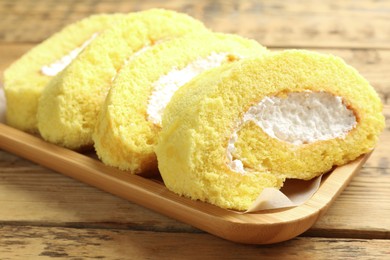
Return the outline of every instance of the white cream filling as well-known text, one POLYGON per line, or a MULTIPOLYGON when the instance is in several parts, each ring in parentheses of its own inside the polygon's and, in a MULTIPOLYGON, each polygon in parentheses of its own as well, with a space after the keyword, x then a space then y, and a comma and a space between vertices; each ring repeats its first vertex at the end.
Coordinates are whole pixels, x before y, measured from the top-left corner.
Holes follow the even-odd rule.
POLYGON ((341 98, 326 92, 313 92, 307 91, 301 92, 290 93, 284 98, 275 96, 271 97, 266 97, 257 104, 251 107, 244 115, 237 129, 235 129, 229 141, 227 149, 228 166, 234 171, 241 173, 245 172, 242 161, 238 159, 233 159, 233 154, 235 151, 235 143, 238 138, 237 134, 245 122, 252 121, 262 129, 266 133, 273 138, 296 145, 301 145, 311 143, 322 140, 327 140, 337 138, 344 138, 346 134, 356 126, 357 122, 354 113, 346 107, 341 98))
POLYGON ((148 102, 147 111, 147 120, 157 125, 161 125, 161 119, 166 106, 169 102, 176 91, 182 86, 204 71, 220 66, 223 62, 227 60, 227 53, 217 53, 213 52, 213 53, 205 58, 198 59, 187 65, 185 68, 181 69, 174 68, 167 74, 160 77, 157 81, 152 84, 152 88, 153 90, 148 102))
POLYGON ((58 60, 48 65, 43 66, 41 69, 41 73, 47 76, 55 76, 67 67, 84 49, 97 37, 98 33, 95 33, 79 47, 76 48, 65 55, 58 60))

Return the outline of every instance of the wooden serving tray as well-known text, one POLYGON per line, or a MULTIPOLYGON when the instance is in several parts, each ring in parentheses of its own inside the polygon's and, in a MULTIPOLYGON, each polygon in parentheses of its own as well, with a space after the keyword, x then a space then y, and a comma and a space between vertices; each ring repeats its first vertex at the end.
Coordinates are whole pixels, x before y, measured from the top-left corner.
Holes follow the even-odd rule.
POLYGON ((299 235, 311 227, 325 212, 331 204, 348 184, 354 175, 362 166, 370 154, 365 155, 346 165, 336 168, 330 173, 323 176, 320 188, 309 200, 300 206, 290 208, 270 210, 244 214, 237 212, 223 209, 210 204, 191 200, 177 195, 169 191, 161 181, 130 174, 105 165, 96 159, 46 142, 38 137, 20 131, 0 123, 0 148, 59 172, 63 174, 153 210, 228 240, 242 243, 255 244, 269 244, 287 240, 299 235))

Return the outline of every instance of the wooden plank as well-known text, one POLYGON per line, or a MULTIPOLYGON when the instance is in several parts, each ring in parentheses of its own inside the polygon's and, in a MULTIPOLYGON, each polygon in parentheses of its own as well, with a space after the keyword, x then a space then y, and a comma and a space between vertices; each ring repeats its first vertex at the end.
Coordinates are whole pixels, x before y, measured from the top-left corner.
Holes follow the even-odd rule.
POLYGON ((189 226, 122 199, 62 175, 0 150, 0 223, 13 223, 37 225, 85 227, 97 226, 108 228, 112 226, 117 228, 124 227, 135 229, 144 229, 172 231, 185 230, 196 230, 189 226))
POLYGON ((385 129, 382 133, 379 139, 379 141, 376 147, 374 152, 367 162, 365 166, 368 167, 375 167, 379 169, 389 169, 390 167, 390 105, 386 105, 384 106, 384 110, 383 112, 385 117, 386 123, 385 129))
POLYGON ((322 236, 327 237, 331 236, 336 237, 373 238, 377 237, 390 239, 390 219, 384 216, 390 216, 390 167, 385 168, 364 168, 353 180, 334 204, 330 208, 327 213, 322 217, 306 235, 322 236))
POLYGON ((82 229, 50 227, 8 226, 1 226, 0 231, 0 254, 3 259, 29 259, 37 257, 48 258, 90 259, 94 258, 103 259, 148 259, 152 256, 159 259, 242 259, 245 255, 245 259, 272 259, 345 259, 349 258, 370 259, 384 259, 390 256, 389 240, 370 240, 311 238, 298 238, 272 246, 251 246, 231 243, 206 234, 154 232, 119 230, 82 229))
POLYGON ((70 1, 40 0, 32 2, 27 0, 2 0, 0 4, 0 14, 2 18, 0 25, 0 42, 40 42, 67 24, 83 18, 94 13, 111 12, 127 12, 159 7, 185 12, 203 21, 212 29, 217 31, 235 33, 258 40, 266 46, 275 47, 316 47, 327 48, 332 47, 355 48, 390 48, 390 26, 388 22, 390 18, 390 13, 382 11, 390 8, 390 3, 386 1, 364 0, 350 2, 350 1, 285 1, 281 0, 273 1, 213 1, 203 0, 194 2, 189 0, 181 1, 115 1, 105 0, 97 2, 92 0, 76 1, 70 1))

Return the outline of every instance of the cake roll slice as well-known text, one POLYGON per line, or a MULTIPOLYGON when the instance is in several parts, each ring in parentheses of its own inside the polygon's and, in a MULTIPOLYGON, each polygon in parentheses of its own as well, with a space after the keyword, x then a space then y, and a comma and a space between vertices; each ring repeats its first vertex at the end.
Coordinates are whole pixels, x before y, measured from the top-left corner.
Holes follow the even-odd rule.
POLYGON ((373 149, 384 126, 381 102, 377 94, 367 81, 353 68, 337 57, 313 52, 290 50, 266 55, 261 58, 243 60, 208 71, 177 91, 168 105, 162 118, 162 129, 156 150, 159 170, 166 186, 175 193, 194 199, 209 202, 221 207, 239 210, 246 210, 266 186, 280 188, 286 178, 309 179, 329 171, 335 166, 344 164, 373 149))
POLYGON ((93 138, 98 155, 104 163, 136 174, 143 173, 150 170, 157 169, 157 163, 154 148, 157 141, 157 135, 161 128, 161 120, 165 107, 176 90, 206 70, 217 67, 225 63, 231 63, 245 57, 260 56, 267 52, 266 48, 255 41, 233 35, 217 33, 196 33, 158 44, 127 64, 118 74, 111 88, 99 115, 93 138))
POLYGON ((63 69, 100 33, 110 26, 114 22, 124 17, 122 14, 102 14, 91 16, 67 26, 63 29, 32 49, 15 62, 8 68, 4 71, 4 87, 7 99, 7 108, 6 112, 7 124, 21 130, 36 133, 37 131, 37 122, 36 117, 38 102, 41 93, 48 82, 63 69))
POLYGON ((145 11, 132 13, 101 34, 64 70, 47 85, 40 98, 37 115, 39 132, 45 140, 71 149, 81 149, 85 147, 92 147, 92 134, 98 113, 113 80, 120 69, 126 62, 156 43, 192 32, 207 30, 201 22, 185 14, 161 9, 153 9, 145 11))

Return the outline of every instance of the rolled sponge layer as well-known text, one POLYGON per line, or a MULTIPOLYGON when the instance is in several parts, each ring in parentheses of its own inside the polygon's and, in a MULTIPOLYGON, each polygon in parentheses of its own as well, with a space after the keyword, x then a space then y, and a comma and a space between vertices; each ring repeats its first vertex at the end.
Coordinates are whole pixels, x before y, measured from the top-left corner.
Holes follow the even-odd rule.
POLYGON ((207 32, 209 33, 195 33, 160 43, 144 52, 121 69, 112 85, 98 118, 93 138, 97 153, 104 163, 138 174, 153 169, 157 169, 157 163, 154 148, 157 142, 157 135, 162 127, 148 118, 148 107, 150 102, 163 100, 170 90, 166 89, 159 92, 155 99, 150 99, 155 90, 155 84, 162 78, 166 78, 174 70, 176 78, 166 80, 167 85, 175 85, 177 81, 181 82, 192 79, 185 75, 180 78, 180 71, 196 61, 207 69, 206 57, 217 57, 222 54, 223 63, 228 63, 245 57, 262 56, 267 50, 255 41, 233 35, 207 32))
POLYGON ((152 9, 145 11, 130 14, 94 39, 72 63, 48 84, 40 98, 37 115, 39 132, 45 140, 72 149, 77 149, 87 146, 92 146, 92 134, 100 108, 111 85, 113 79, 126 60, 146 46, 151 45, 160 40, 180 36, 195 31, 207 30, 202 23, 184 14, 160 9, 152 9))
POLYGON ((7 124, 24 131, 37 132, 37 122, 36 117, 38 101, 45 86, 53 77, 41 72, 42 67, 46 66, 60 59, 75 49, 83 45, 93 34, 101 32, 110 27, 112 23, 124 17, 122 14, 117 14, 109 15, 103 14, 101 15, 93 15, 77 22, 69 25, 29 51, 4 71, 4 87, 7 99, 7 110, 6 114, 7 120, 7 124))
POLYGON ((286 178, 310 179, 328 171, 334 166, 344 164, 371 150, 374 146, 384 126, 384 118, 382 114, 382 105, 375 91, 363 77, 354 69, 335 56, 306 51, 289 50, 281 52, 270 53, 259 58, 243 60, 208 71, 176 92, 164 113, 159 141, 156 150, 160 172, 167 187, 178 194, 212 203, 221 207, 242 210, 247 209, 265 187, 273 187, 280 188, 286 178), (356 123, 351 130, 339 137, 298 144, 273 137, 252 120, 242 120, 248 111, 263 100, 274 97, 287 98, 296 93, 324 93, 341 98, 343 105, 353 113, 356 123), (244 171, 240 172, 231 167, 231 160, 238 160, 242 162, 244 171), (230 146, 234 138, 234 148, 229 156, 228 146, 230 146))

